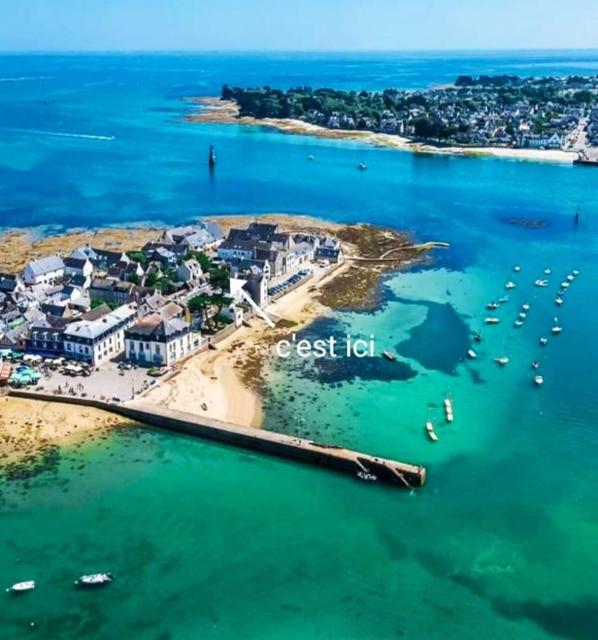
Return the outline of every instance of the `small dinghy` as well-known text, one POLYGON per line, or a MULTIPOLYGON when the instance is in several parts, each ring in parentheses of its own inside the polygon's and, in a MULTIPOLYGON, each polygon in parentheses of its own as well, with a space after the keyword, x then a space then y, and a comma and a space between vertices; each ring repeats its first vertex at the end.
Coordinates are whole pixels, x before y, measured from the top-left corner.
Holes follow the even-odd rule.
POLYGON ((544 287, 548 286, 548 280, 542 279, 538 279, 533 283, 538 287, 544 287))
POLYGON ((362 171, 366 170, 367 168, 367 167, 366 163, 363 163, 363 162, 359 164, 357 168, 362 171))
POLYGON ((540 345, 545 346, 546 346, 548 342, 548 338, 544 337, 541 337, 539 341, 540 345))
POLYGON ((480 343, 482 340, 482 338, 480 334, 479 333, 475 333, 473 336, 474 341, 478 343, 480 343))
POLYGON ((580 272, 578 271, 580 270, 574 269, 572 272, 572 273, 574 276, 578 276, 580 272))
POLYGON ((525 320, 527 318, 527 314, 523 311, 519 313, 519 317, 521 320, 525 320))
POLYGON ((539 369, 540 365, 539 362, 535 361, 531 364, 532 369, 536 370, 539 369))
POLYGON ((92 574, 82 575, 74 584, 81 587, 91 587, 102 586, 110 583, 113 579, 112 573, 98 573, 96 574, 92 574))
POLYGON ((484 322, 486 323, 484 324, 496 324, 500 323, 500 319, 495 317, 487 317, 484 322))
POLYGON ((544 382, 543 376, 539 375, 538 375, 534 377, 534 384, 537 386, 541 386, 544 382))
POLYGON ((515 282, 510 281, 506 283, 505 286, 506 289, 513 289, 517 286, 515 282))
POLYGON ((551 270, 550 268, 546 268, 544 271, 545 276, 546 275, 550 275, 551 274, 551 270))
POLYGON ((384 350, 383 355, 386 359, 390 361, 394 361, 396 360, 396 356, 391 352, 389 351, 385 351, 384 350))
POLYGON ((359 471, 356 473, 356 477, 361 480, 367 482, 374 482, 378 480, 377 476, 371 473, 363 471, 359 471))
POLYGON ((566 289, 570 286, 570 283, 566 281, 565 281, 561 283, 561 288, 566 289))
POLYGON ((494 359, 495 362, 501 366, 504 366, 508 364, 509 362, 509 358, 505 356, 501 356, 494 359))
POLYGON ((431 441, 435 442, 439 439, 438 438, 435 432, 433 424, 429 419, 426 423, 426 431, 431 441))
POLYGON ((519 319, 514 322, 514 326, 517 328, 521 328, 524 324, 523 320, 522 320, 519 319))
POLYGON ((555 299, 555 304, 558 306, 562 305, 564 301, 562 300, 564 299, 559 296, 556 298, 555 299))
POLYGON ((506 295, 498 299, 498 303, 501 304, 505 303, 509 301, 509 297, 510 296, 506 295))
POLYGON ((571 275, 573 274, 568 274, 570 275, 567 275, 567 279, 570 283, 571 282, 573 281, 575 276, 571 275))
POLYGON ((521 268, 519 265, 515 265, 513 269, 515 273, 516 272, 520 272, 521 268))
POLYGON ((522 310, 526 312, 530 310, 530 305, 526 303, 525 302, 522 306, 522 310))
POLYGON ((496 302, 492 302, 488 304, 487 303, 486 308, 488 310, 494 310, 498 309, 500 305, 496 302))
POLYGON ((471 359, 475 359, 477 358, 477 354, 473 349, 469 349, 467 352, 467 356, 471 359))
POLYGON ((552 333, 553 335, 557 335, 561 333, 563 329, 560 326, 556 325, 552 327, 552 333))
POLYGON ((10 587, 6 589, 6 592, 11 593, 16 593, 14 594, 22 593, 36 589, 36 582, 32 580, 28 580, 30 581, 26 581, 15 583, 10 587))

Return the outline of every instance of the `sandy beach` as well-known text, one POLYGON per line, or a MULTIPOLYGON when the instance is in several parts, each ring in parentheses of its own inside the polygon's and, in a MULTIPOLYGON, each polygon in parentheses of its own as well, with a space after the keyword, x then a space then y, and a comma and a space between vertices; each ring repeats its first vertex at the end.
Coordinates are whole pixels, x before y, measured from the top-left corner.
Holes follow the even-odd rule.
POLYGON ((34 401, 4 396, 0 400, 0 464, 18 463, 30 456, 35 456, 46 446, 73 443, 92 434, 98 434, 108 427, 131 425, 130 421, 90 407, 86 408, 73 405, 34 401))
POLYGON ((240 117, 237 106, 234 102, 213 97, 193 98, 192 102, 201 105, 201 112, 186 117, 187 121, 193 123, 227 123, 270 127, 289 134, 306 135, 324 138, 354 140, 375 146, 419 153, 467 156, 489 156, 527 161, 570 163, 577 158, 577 153, 559 150, 529 149, 519 149, 503 147, 463 147, 453 146, 441 147, 413 141, 407 138, 396 135, 364 131, 356 131, 337 129, 330 129, 296 119, 287 119, 240 117))

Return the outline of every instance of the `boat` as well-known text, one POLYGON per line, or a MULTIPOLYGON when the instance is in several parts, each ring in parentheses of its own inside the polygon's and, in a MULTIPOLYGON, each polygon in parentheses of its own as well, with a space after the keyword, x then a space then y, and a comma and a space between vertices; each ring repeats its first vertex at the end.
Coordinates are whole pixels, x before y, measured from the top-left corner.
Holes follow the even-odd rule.
POLYGON ((551 274, 551 270, 550 268, 546 268, 545 270, 544 268, 544 273, 545 275, 549 275, 551 274))
POLYGON ((389 351, 385 351, 384 350, 383 355, 386 359, 390 361, 394 361, 396 360, 396 356, 392 353, 389 351))
POLYGON ((570 286, 570 283, 566 281, 565 281, 561 283, 561 288, 566 289, 570 286))
POLYGON ((544 382, 543 376, 539 375, 536 375, 534 378, 534 384, 537 386, 541 386, 544 382))
POLYGON ((374 482, 378 480, 377 476, 371 473, 364 471, 359 471, 356 473, 356 477, 363 481, 370 482, 374 482))
POLYGON ((571 271, 574 276, 578 276, 580 272, 578 271, 580 270, 575 269, 571 271))
POLYGON ((498 299, 498 303, 500 304, 505 303, 509 301, 509 297, 510 296, 506 295, 498 299))
POLYGON ((548 342, 548 338, 544 337, 541 337, 539 341, 540 345, 545 346, 546 346, 548 342))
POLYGON ((500 323, 500 319, 495 317, 486 317, 484 322, 486 323, 484 324, 496 324, 500 323))
POLYGON ((548 280, 544 279, 539 279, 535 280, 534 284, 539 287, 544 287, 548 286, 548 280))
POLYGON ((444 401, 444 405, 446 418, 447 422, 451 423, 454 419, 452 402, 449 398, 445 398, 444 401))
POLYGON ((518 328, 522 327, 524 324, 525 323, 521 320, 519 319, 514 322, 514 326, 518 328))
POLYGON ((513 269, 515 273, 516 272, 520 272, 521 268, 519 265, 515 265, 513 269))
POLYGON ((216 164, 216 157, 215 150, 213 145, 210 145, 208 162, 210 170, 214 168, 216 164))
POLYGON ((14 584, 10 587, 6 589, 6 592, 13 593, 22 593, 36 589, 36 582, 32 580, 27 581, 19 582, 14 584))
POLYGON ((559 306, 563 304, 563 300, 559 295, 556 299, 555 297, 555 303, 558 307, 559 306))
POLYGON ((313 161, 315 159, 314 155, 312 155, 310 154, 307 159, 310 161, 313 161))
POLYGON ((74 583, 76 586, 89 587, 101 586, 105 585, 109 583, 114 579, 111 573, 98 573, 96 574, 89 574, 80 576, 74 583))
POLYGON ((486 307, 487 310, 494 310, 498 309, 500 305, 496 302, 494 302, 487 304, 486 307))
POLYGON ((522 310, 528 312, 530 308, 530 305, 526 303, 525 302, 522 306, 522 310))
POLYGON ((557 293, 558 296, 561 297, 564 295, 565 295, 566 291, 565 289, 559 289, 559 291, 557 293))
POLYGON ((515 282, 510 281, 506 283, 505 286, 506 289, 513 289, 517 286, 515 282))
POLYGON ((435 442, 439 439, 438 438, 434 430, 434 428, 433 424, 429 419, 426 423, 426 431, 428 435, 429 439, 435 442))
POLYGON ((560 326, 556 325, 552 327, 552 333, 553 335, 557 335, 561 333, 563 329, 560 326))
POLYGON ((366 163, 362 162, 361 164, 360 162, 357 168, 362 171, 367 169, 367 167, 366 163))
POLYGON ((467 356, 471 359, 475 359, 477 358, 477 354, 473 349, 469 349, 467 352, 467 356))
POLYGON ((533 361, 531 365, 532 369, 537 370, 540 366, 540 365, 537 361, 533 361))
POLYGON ((509 363, 509 358, 505 356, 501 356, 494 359, 494 361, 498 364, 502 366, 504 366, 509 363))
POLYGON ((480 343, 482 340, 482 338, 480 334, 479 333, 475 333, 473 336, 474 341, 478 343, 480 343))
POLYGON ((519 313, 519 318, 523 320, 525 320, 527 318, 527 314, 523 311, 519 313))
POLYGON ((573 281, 575 276, 572 275, 572 274, 568 274, 570 275, 567 275, 567 279, 569 282, 573 281))

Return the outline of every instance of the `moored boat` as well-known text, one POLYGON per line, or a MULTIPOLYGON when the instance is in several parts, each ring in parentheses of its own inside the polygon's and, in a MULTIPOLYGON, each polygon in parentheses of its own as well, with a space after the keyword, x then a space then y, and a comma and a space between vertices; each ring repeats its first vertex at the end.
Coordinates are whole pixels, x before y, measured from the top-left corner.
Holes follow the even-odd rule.
POLYGON ((534 378, 534 384, 537 386, 541 386, 544 382, 543 376, 539 375, 536 375, 534 378))
POLYGON ((367 482, 374 482, 378 480, 377 476, 371 473, 364 471, 359 471, 356 473, 356 477, 361 480, 367 482))
POLYGON ((516 272, 520 272, 521 268, 519 265, 515 265, 513 269, 515 273, 516 272))
POLYGON ((426 423, 426 431, 428 435, 429 438, 435 443, 438 439, 437 435, 436 435, 432 421, 428 420, 426 423))
POLYGON ((500 323, 500 319, 495 317, 486 317, 484 322, 486 323, 484 324, 496 324, 500 323))
POLYGON ((22 593, 36 589, 36 582, 32 580, 27 581, 17 582, 10 587, 6 589, 6 592, 13 593, 22 593))
POLYGON ((541 337, 539 341, 540 345, 545 346, 546 346, 548 342, 548 338, 544 337, 541 337))
POLYGON ((541 366, 540 365, 537 361, 533 361, 531 365, 532 369, 538 370, 537 369, 541 366))
POLYGON ((362 162, 363 163, 359 163, 358 168, 358 169, 362 171, 367 169, 367 167, 366 163, 362 162))
POLYGON ((468 357, 471 359, 475 359, 477 358, 477 354, 473 349, 469 349, 467 352, 468 357))
POLYGON ((111 573, 97 573, 95 574, 88 574, 80 576, 74 583, 76 586, 87 587, 103 586, 109 583, 114 579, 111 573))
POLYGON ((531 306, 527 303, 524 303, 522 306, 522 310, 526 312, 529 311, 530 307, 531 306))
POLYGON ((494 359, 495 362, 501 366, 504 366, 508 364, 509 362, 509 358, 505 356, 501 356, 494 359))
POLYGON ((444 404, 446 419, 449 423, 453 422, 454 418, 452 402, 450 398, 445 398, 444 400, 444 404))
POLYGON ((496 302, 492 302, 488 304, 487 303, 486 308, 488 310, 494 310, 498 309, 500 305, 496 302))
POLYGON ((548 280, 544 279, 538 279, 533 283, 538 287, 544 287, 548 286, 548 280))
POLYGON ((394 361, 396 360, 396 356, 391 352, 389 351, 385 351, 384 350, 383 355, 386 359, 390 361, 394 361))
POLYGON ((563 304, 563 298, 562 298, 559 296, 558 295, 555 299, 555 303, 558 307, 559 306, 563 304))
POLYGON ((521 328, 524 324, 523 320, 519 319, 514 322, 514 326, 517 328, 521 328))
POLYGON ((505 286, 506 289, 513 289, 517 286, 515 282, 510 281, 506 283, 505 286))

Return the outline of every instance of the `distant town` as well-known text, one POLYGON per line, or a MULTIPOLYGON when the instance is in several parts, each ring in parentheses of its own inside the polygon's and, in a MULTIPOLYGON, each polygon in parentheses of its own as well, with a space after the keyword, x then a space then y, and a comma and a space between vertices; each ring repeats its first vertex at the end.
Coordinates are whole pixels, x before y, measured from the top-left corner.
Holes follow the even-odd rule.
MULTIPOLYGON (((30 261, 20 273, 0 273, 0 384, 20 387, 38 384, 43 373, 47 380, 45 390, 63 394, 68 386, 68 377, 88 377, 101 369, 112 369, 116 375, 124 375, 125 368, 143 368, 151 375, 159 376, 187 356, 206 348, 224 332, 228 334, 253 315, 262 315, 265 306, 311 278, 315 269, 327 270, 344 259, 341 243, 335 236, 315 233, 280 232, 276 224, 251 222, 244 228, 231 228, 226 236, 216 222, 201 220, 193 224, 165 230, 160 239, 128 252, 107 250, 84 245, 65 255, 48 255, 30 261)), ((116 384, 98 385, 98 394, 110 395, 109 389, 123 388, 116 378, 116 384)), ((146 378, 133 381, 139 391, 151 385, 146 378)))
POLYGON ((524 78, 508 75, 473 77, 460 75, 452 85, 422 90, 403 90, 391 88, 379 92, 359 91, 343 91, 327 88, 313 89, 309 87, 292 88, 285 91, 268 87, 258 88, 242 88, 223 85, 221 99, 236 103, 241 117, 284 119, 298 120, 333 130, 366 131, 402 136, 418 142, 469 147, 497 147, 570 150, 579 152, 582 157, 595 151, 592 147, 598 147, 598 76, 576 76, 537 78, 524 78))

